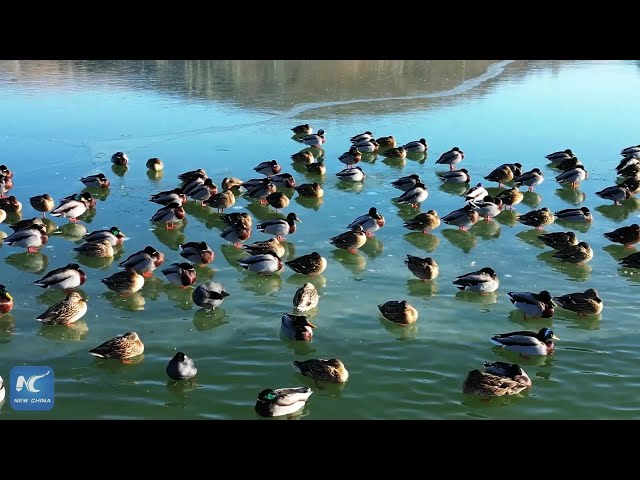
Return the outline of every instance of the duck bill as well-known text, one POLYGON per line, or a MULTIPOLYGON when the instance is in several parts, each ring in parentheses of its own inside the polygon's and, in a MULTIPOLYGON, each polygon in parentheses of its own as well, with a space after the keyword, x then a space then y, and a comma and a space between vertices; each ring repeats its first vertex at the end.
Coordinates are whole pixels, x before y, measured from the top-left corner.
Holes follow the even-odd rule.
POLYGON ((302 223, 302 220, 298 218, 295 218, 295 221, 301 223, 302 223))
POLYGON ((558 338, 555 334, 553 336, 552 334, 552 339, 556 340, 560 340, 559 336, 558 338))
POLYGON ((316 325, 315 325, 308 320, 307 321, 307 326, 310 326, 312 328, 317 328, 316 325))

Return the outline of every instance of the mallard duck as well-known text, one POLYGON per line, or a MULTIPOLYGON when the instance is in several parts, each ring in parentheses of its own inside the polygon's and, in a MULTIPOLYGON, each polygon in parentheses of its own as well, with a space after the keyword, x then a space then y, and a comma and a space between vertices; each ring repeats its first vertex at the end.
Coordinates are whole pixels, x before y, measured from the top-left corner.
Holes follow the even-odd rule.
POLYGON ((368 213, 364 215, 359 216, 346 227, 352 229, 357 224, 361 225, 367 237, 373 236, 373 232, 377 231, 385 225, 385 220, 383 216, 377 211, 376 207, 371 207, 368 213))
POLYGON ((117 272, 108 277, 101 279, 101 282, 107 286, 112 291, 128 296, 140 290, 144 285, 145 281, 143 276, 138 273, 132 268, 129 268, 124 271, 117 272))
POLYGON ((317 290, 312 283, 307 282, 294 293, 293 302, 294 311, 303 312, 313 309, 319 304, 319 295, 317 290))
POLYGON ((32 283, 38 286, 47 289, 47 288, 69 290, 76 288, 84 284, 86 280, 86 274, 77 263, 71 263, 63 267, 62 267, 49 271, 44 277, 32 283))
POLYGON ((423 138, 420 139, 416 141, 412 141, 405 144, 402 146, 409 152, 426 152, 428 148, 427 141, 423 138))
POLYGON ((529 191, 533 191, 534 187, 540 185, 544 180, 544 176, 540 169, 534 168, 528 172, 524 173, 513 178, 514 182, 517 187, 523 186, 527 186, 529 191))
POLYGON ((10 171, 6 165, 2 164, 1 166, 0 164, 0 175, 10 178, 13 178, 13 173, 11 170, 10 171))
POLYGON ((447 172, 439 173, 438 175, 441 180, 446 183, 470 183, 471 179, 470 175, 466 169, 461 169, 459 170, 454 170, 447 172))
POLYGON ((243 242, 247 240, 251 237, 252 231, 250 228, 237 227, 233 226, 228 226, 221 232, 219 236, 225 240, 233 244, 237 248, 241 248, 243 242))
POLYGON ((160 159, 156 157, 152 157, 147 160, 146 164, 146 168, 149 170, 157 172, 163 170, 164 166, 163 161, 160 159))
POLYGON ((249 245, 243 245, 242 248, 250 254, 253 255, 265 254, 270 252, 274 252, 278 258, 282 258, 285 254, 285 249, 278 239, 272 238, 266 241, 259 241, 249 245))
POLYGON ((352 227, 350 231, 342 233, 334 237, 330 237, 330 243, 338 248, 347 250, 350 252, 355 254, 357 249, 361 247, 366 243, 367 237, 365 232, 360 224, 357 224, 352 227))
POLYGON ((325 132, 323 129, 319 129, 317 134, 309 134, 304 136, 301 140, 305 145, 312 146, 321 146, 326 140, 324 136, 325 132))
POLYGON ((188 182, 183 183, 181 187, 184 193, 188 196, 196 189, 204 184, 208 177, 205 175, 197 175, 188 182))
POLYGON ((531 211, 525 214, 517 216, 517 221, 524 225, 535 227, 536 230, 538 230, 545 226, 548 226, 554 222, 554 214, 547 208, 545 207, 540 209, 531 211))
POLYGON ((553 340, 560 340, 554 334, 553 330, 546 327, 541 329, 538 333, 531 331, 518 331, 494 335, 490 340, 494 344, 512 351, 519 353, 523 356, 546 355, 553 353, 554 349, 554 345, 553 340))
POLYGON ((132 269, 143 276, 147 278, 152 276, 152 272, 162 264, 164 263, 164 253, 157 251, 153 246, 147 246, 142 250, 131 255, 125 260, 119 263, 118 267, 125 269, 132 269))
POLYGON ((5 176, 0 173, 0 198, 4 198, 5 197, 7 192, 13 188, 14 184, 13 179, 9 177, 5 176))
POLYGON ((333 383, 344 383, 348 380, 349 374, 343 362, 338 359, 312 359, 301 361, 293 361, 292 364, 294 371, 318 381, 333 383))
POLYGON ((220 219, 228 226, 232 226, 237 229, 243 228, 244 229, 251 229, 253 224, 253 220, 250 214, 246 212, 231 212, 233 213, 220 215, 220 219))
POLYGON ((41 219, 37 217, 34 217, 30 219, 21 220, 8 226, 15 232, 16 231, 28 229, 33 228, 40 226, 46 226, 41 219))
POLYGON ((352 146, 348 151, 342 154, 338 158, 338 160, 349 168, 354 165, 360 162, 362 158, 362 154, 356 146, 352 146))
POLYGON ((236 203, 235 196, 232 191, 226 190, 210 197, 209 199, 204 202, 206 206, 207 205, 218 210, 218 213, 222 213, 226 209, 231 207, 236 203))
POLYGON ((193 379, 198 371, 192 358, 189 357, 182 352, 177 352, 169 362, 165 370, 169 378, 176 381, 193 379))
POLYGON ((161 271, 165 276, 169 282, 180 287, 185 288, 192 285, 196 282, 197 276, 194 266, 186 262, 174 263, 163 269, 161 271))
POLYGON ((401 177, 390 183, 393 187, 400 190, 405 191, 409 190, 415 187, 417 183, 423 183, 418 174, 412 174, 410 175, 401 177))
POLYGON ((439 273, 439 266, 432 258, 428 257, 423 258, 407 254, 407 258, 405 259, 404 263, 412 273, 419 279, 424 281, 435 279, 439 273))
POLYGON ((87 311, 87 305, 86 300, 78 292, 69 292, 65 299, 57 303, 35 318, 46 325, 71 325, 85 315, 87 311))
POLYGON ((521 164, 517 162, 515 163, 509 163, 503 164, 499 167, 504 167, 504 166, 508 167, 512 171, 514 178, 523 174, 522 169, 522 164, 521 164))
POLYGON ((546 245, 556 250, 561 250, 567 247, 579 244, 578 243, 578 240, 574 232, 570 231, 565 232, 555 232, 539 235, 537 238, 543 242, 546 245))
POLYGON ((640 252, 636 252, 636 253, 631 254, 619 260, 619 264, 625 267, 632 268, 640 268, 640 252))
POLYGON ((406 158, 407 154, 407 151, 403 148, 405 147, 399 146, 401 147, 387 149, 383 154, 385 157, 392 158, 398 158, 402 159, 406 158))
POLYGON ((101 358, 120 359, 122 360, 132 358, 141 355, 144 351, 144 345, 136 332, 128 332, 124 334, 108 340, 97 347, 89 351, 89 354, 101 358))
POLYGON ((560 220, 578 221, 582 221, 591 222, 593 218, 591 213, 587 207, 582 207, 580 208, 574 208, 564 209, 553 213, 560 220))
POLYGON ((270 205, 276 209, 276 212, 289 206, 290 200, 288 196, 282 192, 277 191, 267 195, 266 199, 266 203, 270 205))
POLYGON ((384 137, 381 137, 375 140, 379 144, 380 148, 386 148, 384 149, 395 148, 396 146, 396 141, 394 137, 392 136, 388 136, 384 137))
POLYGON ((363 140, 358 142, 354 144, 352 148, 355 148, 358 152, 363 153, 371 153, 375 152, 379 150, 379 145, 376 140, 372 139, 370 140, 363 140))
POLYGON ((187 200, 186 196, 181 188, 177 188, 167 191, 163 191, 153 195, 149 199, 151 202, 166 206, 171 203, 177 203, 182 206, 187 200))
POLYGON ((296 229, 295 222, 302 222, 294 212, 290 212, 285 219, 283 218, 268 220, 258 224, 256 228, 260 231, 267 234, 274 235, 279 241, 283 240, 285 236, 295 233, 296 229))
POLYGON ((190 171, 183 172, 177 176, 178 180, 179 180, 185 184, 189 183, 197 178, 209 178, 205 170, 199 167, 198 169, 190 171))
POLYGON ((606 200, 612 200, 614 203, 614 205, 618 205, 624 200, 626 200, 632 197, 632 193, 629 189, 624 186, 619 186, 617 185, 608 187, 600 191, 596 192, 596 195, 606 200))
POLYGON ((302 409, 305 405, 308 398, 313 392, 309 387, 301 387, 298 388, 265 389, 259 393, 255 408, 256 413, 263 417, 274 417, 292 414, 302 409))
POLYGON ((632 162, 619 171, 618 170, 618 175, 626 178, 631 177, 637 176, 640 172, 640 162, 632 162))
POLYGON ((366 177, 365 172, 361 168, 356 166, 351 168, 344 169, 336 174, 339 179, 343 181, 355 182, 359 182, 363 181, 366 177))
POLYGON ((622 183, 619 184, 619 187, 622 187, 628 189, 632 196, 640 192, 640 175, 635 175, 637 176, 625 178, 622 183))
POLYGON ((551 153, 544 157, 553 162, 556 162, 567 158, 571 158, 575 157, 571 149, 567 149, 563 151, 559 151, 551 153))
POLYGON ((77 222, 77 218, 86 212, 89 207, 89 204, 85 197, 80 194, 75 194, 72 199, 61 202, 61 204, 51 211, 51 216, 68 218, 70 222, 74 223, 77 222))
POLYGON ((223 190, 224 191, 225 191, 233 189, 238 189, 243 186, 243 182, 241 179, 233 177, 225 177, 222 181, 221 185, 223 190))
POLYGON ((204 201, 209 199, 213 195, 218 194, 218 187, 213 182, 212 178, 206 178, 203 183, 190 190, 188 195, 192 200, 199 201, 201 205, 204 205, 204 201))
POLYGON ((501 200, 504 206, 509 207, 509 209, 513 210, 513 207, 521 202, 524 198, 524 194, 519 191, 517 187, 514 187, 509 189, 504 190, 496 195, 495 198, 501 200))
POLYGON ((34 253, 38 251, 38 248, 44 245, 48 242, 48 237, 46 233, 46 227, 43 225, 34 225, 33 227, 26 229, 16 231, 8 237, 4 238, 3 242, 8 245, 22 248, 26 248, 28 253, 34 253))
POLYGON ((285 264, 291 268, 294 272, 306 275, 318 275, 326 269, 327 264, 327 260, 317 252, 313 252, 310 254, 301 256, 292 260, 285 262, 285 264))
POLYGON ((80 178, 80 180, 86 187, 93 188, 109 188, 110 182, 103 173, 97 173, 99 174, 91 175, 80 178))
POLYGON ((572 293, 556 297, 553 297, 553 299, 559 307, 576 313, 581 316, 596 314, 600 314, 603 308, 603 303, 596 290, 591 288, 583 292, 572 293))
POLYGON ((397 203, 410 205, 416 208, 428 198, 429 193, 425 184, 421 183, 416 183, 415 187, 406 191, 397 199, 397 203))
POLYGON ((292 128, 291 131, 296 135, 300 136, 304 136, 309 135, 313 133, 313 131, 312 127, 308 124, 301 124, 303 125, 298 125, 292 128))
POLYGON ((225 298, 230 295, 221 283, 211 282, 207 282, 196 287, 192 294, 192 299, 194 304, 206 310, 213 310, 221 305, 225 298))
POLYGON ((113 247, 123 243, 125 238, 124 233, 120 231, 118 227, 113 226, 108 229, 95 231, 87 234, 82 237, 86 242, 98 242, 107 239, 113 247))
POLYGON ((314 162, 315 158, 312 152, 308 150, 304 150, 291 155, 291 157, 292 161, 302 163, 309 164, 314 162))
POLYGON ((55 207, 55 203, 50 194, 45 194, 41 195, 30 197, 30 203, 33 208, 37 211, 42 213, 43 218, 47 212, 52 211, 55 207))
POLYGON ((405 325, 416 323, 419 315, 417 309, 411 305, 405 300, 401 301, 388 301, 382 304, 378 304, 377 307, 384 318, 394 323, 405 325))
POLYGON ((629 155, 636 153, 640 153, 640 145, 637 145, 628 147, 622 149, 620 153, 624 156, 629 155))
POLYGON ((215 257, 213 250, 208 246, 206 242, 202 241, 203 242, 189 242, 179 245, 180 252, 180 256, 195 264, 204 265, 211 263, 215 257))
POLYGON ((454 170, 455 166, 454 165, 461 162, 464 158, 464 152, 459 149, 457 146, 452 149, 442 154, 436 162, 438 164, 449 165, 450 170, 454 170))
POLYGON ((495 169, 486 176, 484 178, 489 181, 498 183, 499 188, 503 186, 503 184, 513 180, 514 176, 512 169, 507 165, 501 165, 495 169))
POLYGON ((306 165, 306 167, 307 173, 311 174, 320 175, 325 175, 326 173, 326 166, 323 161, 319 161, 317 162, 311 163, 306 165))
POLYGON ((573 169, 582 164, 582 162, 576 157, 572 157, 570 158, 566 158, 562 160, 555 164, 554 164, 553 168, 555 168, 563 172, 569 170, 573 169))
POLYGON ((425 213, 421 213, 415 216, 411 219, 404 222, 403 226, 410 230, 421 231, 426 234, 428 234, 434 229, 440 226, 441 221, 436 211, 434 210, 430 210, 425 213))
POLYGON ((78 247, 74 248, 74 250, 85 256, 103 258, 114 257, 114 252, 113 247, 109 239, 105 239, 97 241, 89 242, 83 244, 78 247))
POLYGON ((323 197, 324 191, 319 183, 313 182, 314 183, 302 184, 294 188, 300 196, 308 197, 319 198, 323 197))
POLYGON ((116 165, 122 166, 126 166, 128 164, 129 160, 128 155, 122 152, 117 152, 113 154, 111 158, 111 162, 116 165))
POLYGON ((180 221, 185 218, 186 214, 185 209, 181 205, 176 202, 172 202, 168 204, 168 205, 157 210, 151 218, 150 221, 154 222, 165 223, 167 231, 174 228, 174 224, 180 221))
POLYGON ((617 173, 619 173, 626 168, 631 165, 640 163, 640 161, 638 158, 631 156, 625 156, 619 163, 616 167, 615 169, 617 173))
POLYGON ((588 179, 588 173, 585 169, 583 165, 579 165, 574 168, 565 171, 555 177, 557 182, 560 184, 566 183, 570 184, 571 188, 576 188, 577 184, 587 179, 588 179))
POLYGON ((7 212, 1 209, 0 210, 0 223, 4 222, 7 216, 7 212))
POLYGON ((470 205, 465 205, 464 207, 453 211, 441 218, 441 221, 448 225, 457 226, 461 230, 465 230, 476 224, 479 218, 479 213, 470 205))
POLYGON ((499 285, 499 278, 494 270, 489 267, 485 267, 480 270, 457 276, 455 281, 452 283, 459 289, 484 294, 492 293, 498 289, 499 285))
POLYGON ((474 210, 478 212, 479 216, 484 217, 486 221, 488 221, 498 215, 502 210, 503 205, 502 201, 498 198, 491 199, 491 197, 487 195, 482 199, 475 199, 468 202, 468 203, 474 210))
POLYGON ((605 238, 613 242, 622 244, 630 248, 635 244, 640 243, 640 226, 637 224, 633 224, 629 226, 624 226, 610 232, 604 233, 605 238))
POLYGON ((581 241, 577 245, 565 247, 564 249, 560 250, 553 254, 553 257, 565 262, 577 264, 583 264, 589 262, 593 257, 593 250, 587 242, 581 241))
POLYGON ((270 178, 265 178, 261 183, 247 190, 244 196, 254 199, 258 199, 261 204, 267 204, 266 197, 272 193, 276 192, 277 188, 275 184, 271 182, 270 178))
POLYGON ((246 270, 259 274, 269 275, 277 272, 283 268, 283 261, 273 252, 263 254, 259 254, 248 257, 238 262, 239 265, 246 270))
MULTIPOLYGON (((12 296, 7 292, 5 285, 0 284, 0 314, 5 314, 12 310, 14 304, 14 300, 12 296)), ((295 301, 294 304, 295 306, 295 301)))
POLYGON ((271 177, 270 178, 271 182, 277 187, 282 188, 295 188, 296 182, 294 178, 291 174, 287 173, 280 173, 271 177))
POLYGON ((282 168, 275 159, 270 161, 264 161, 258 164, 253 170, 260 174, 266 175, 268 177, 280 173, 282 168))
POLYGON ((14 196, 9 196, 4 198, 0 198, 0 209, 5 211, 7 213, 16 213, 22 211, 22 203, 14 196))
POLYGON ((528 314, 531 317, 551 318, 554 314, 554 303, 549 292, 545 290, 537 294, 530 292, 508 292, 507 294, 509 297, 512 304, 518 309, 523 312, 525 320, 528 314))
POLYGON ((292 340, 311 341, 313 334, 313 329, 317 327, 310 322, 306 316, 300 316, 287 313, 283 313, 281 320, 281 335, 292 340))
POLYGON ((366 132, 355 135, 354 136, 350 138, 351 143, 356 143, 362 141, 366 141, 370 140, 374 137, 373 136, 372 132, 368 131, 366 131, 366 132))
POLYGON ((87 206, 87 209, 95 209, 97 204, 96 199, 88 191, 84 191, 80 193, 75 193, 66 197, 62 198, 59 203, 62 204, 69 202, 73 200, 76 200, 78 196, 84 201, 87 206))
POLYGON ((484 362, 485 372, 476 369, 469 372, 467 377, 463 385, 463 393, 475 395, 482 397, 496 397, 513 395, 517 394, 530 387, 532 383, 529 377, 519 365, 500 362, 484 362))

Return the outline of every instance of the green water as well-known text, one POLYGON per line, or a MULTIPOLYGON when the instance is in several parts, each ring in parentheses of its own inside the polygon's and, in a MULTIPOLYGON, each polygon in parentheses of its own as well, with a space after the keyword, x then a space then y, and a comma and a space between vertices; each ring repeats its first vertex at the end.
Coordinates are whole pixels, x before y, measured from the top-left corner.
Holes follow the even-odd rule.
MULTIPOLYGON (((637 221, 640 204, 635 198, 615 208, 594 193, 614 183, 620 148, 640 143, 632 108, 640 101, 640 63, 611 61, 583 62, 380 61, 342 62, 265 61, 249 62, 4 62, 0 65, 0 160, 15 172, 13 194, 24 203, 22 219, 36 215, 27 201, 30 196, 47 192, 57 199, 83 189, 79 177, 103 171, 112 181, 110 190, 98 201, 97 212, 80 223, 89 231, 117 225, 129 238, 112 263, 83 266, 89 278, 81 288, 90 302, 88 314, 73 328, 43 328, 34 318, 64 295, 58 291, 44 291, 31 283, 48 271, 73 261, 77 238, 62 219, 53 220, 62 228, 37 255, 6 245, 0 247, 0 280, 15 298, 15 308, 0 319, 0 372, 9 390, 9 370, 16 365, 48 365, 55 369, 56 405, 50 412, 14 412, 7 399, 0 413, 2 419, 47 418, 257 419, 253 408, 258 392, 265 388, 308 386, 315 390, 298 419, 575 419, 596 418, 627 419, 640 417, 635 395, 640 379, 637 372, 639 333, 636 307, 640 271, 620 269, 616 260, 631 252, 604 239, 603 233, 637 221), (325 273, 312 279, 322 297, 312 320, 317 326, 311 344, 286 342, 279 338, 281 312, 291 311, 293 293, 308 279, 287 269, 267 278, 244 272, 236 264, 245 254, 220 240, 220 224, 211 210, 190 203, 185 228, 167 232, 148 222, 158 206, 147 201, 150 194, 178 186, 177 173, 203 167, 218 185, 225 176, 256 178, 252 168, 262 161, 275 158, 301 183, 315 180, 292 167, 289 156, 301 149, 288 129, 302 122, 327 131, 325 195, 321 202, 303 202, 294 195, 287 211, 295 211, 303 221, 287 243, 287 260, 316 250, 329 260, 325 273), (401 223, 416 213, 391 201, 399 194, 388 184, 400 176, 419 172, 431 194, 420 210, 435 209, 442 216, 463 205, 462 189, 441 187, 434 161, 453 146, 461 147, 474 185, 493 169, 501 163, 521 162, 525 170, 541 167, 546 180, 515 209, 521 213, 544 206, 553 210, 585 205, 595 213, 591 226, 554 224, 547 231, 573 230, 594 249, 594 259, 585 267, 569 267, 549 259, 533 230, 518 224, 509 211, 464 233, 443 225, 430 236, 407 231, 401 223), (216 252, 214 263, 198 270, 198 282, 220 281, 231 294, 213 316, 190 304, 191 291, 169 285, 158 270, 139 293, 125 299, 111 293, 99 280, 117 271, 118 261, 149 244, 165 253, 166 265, 180 260, 178 243, 206 240, 216 252), (362 185, 341 185, 334 174, 344 167, 336 158, 349 148, 348 138, 367 129, 377 137, 394 135, 401 144, 424 137, 430 143, 427 161, 390 161, 381 156, 360 164, 368 176, 362 185), (558 309, 553 319, 524 321, 510 303, 505 292, 549 290, 554 296, 588 289, 597 288, 605 305, 601 316, 581 318, 558 309), (488 360, 518 361, 532 378, 533 388, 524 395, 485 403, 461 394, 465 374, 488 360), (552 326, 559 340, 554 355, 523 360, 495 347, 487 340, 495 333, 552 326), (327 240, 374 205, 386 217, 386 225, 355 255, 336 250, 327 240), (319 386, 291 369, 293 359, 340 357, 350 372, 349 381, 341 387, 319 386), (86 352, 111 337, 136 330, 146 346, 142 361, 131 365, 96 359, 86 352), (558 186, 544 154, 572 147, 591 175, 576 191, 558 186), (456 275, 491 265, 501 278, 498 292, 485 296, 458 293, 452 283, 456 275), (420 320, 412 327, 390 326, 379 317, 376 304, 405 298, 419 310, 420 320), (194 358, 199 371, 194 385, 168 385, 164 367, 178 349, 194 358), (440 266, 440 276, 430 284, 417 281, 402 263, 406 255, 432 256, 440 266), (123 177, 113 173, 109 158, 115 151, 126 151, 132 162, 123 177), (149 157, 163 158, 165 169, 160 178, 149 178, 144 165, 149 157)), ((248 210, 257 221, 278 215, 240 197, 232 211, 248 210)), ((269 238, 254 229, 250 242, 269 238)))

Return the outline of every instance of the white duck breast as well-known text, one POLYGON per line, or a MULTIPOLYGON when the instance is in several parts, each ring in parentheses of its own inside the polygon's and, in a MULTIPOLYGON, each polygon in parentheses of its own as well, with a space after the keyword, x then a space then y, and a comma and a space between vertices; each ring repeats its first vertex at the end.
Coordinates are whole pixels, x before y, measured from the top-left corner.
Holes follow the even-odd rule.
POLYGON ((361 225, 362 229, 366 232, 374 232, 380 229, 384 224, 384 218, 379 214, 378 214, 376 208, 371 208, 368 214, 359 216, 352 222, 346 228, 350 229, 357 224, 361 225))
POLYGON ((587 207, 582 207, 580 208, 576 208, 564 209, 553 213, 559 219, 573 221, 585 221, 590 222, 592 219, 592 215, 587 207))
POLYGON ((549 349, 545 343, 539 340, 534 332, 521 331, 505 334, 497 335, 490 338, 490 341, 494 344, 523 355, 548 355, 549 349))
POLYGON ((404 192, 398 199, 398 203, 405 204, 411 204, 416 205, 421 203, 425 201, 428 197, 429 193, 424 184, 418 183, 415 187, 411 189, 404 192))
POLYGON ((360 167, 355 167, 353 168, 345 169, 337 173, 336 176, 341 180, 355 182, 359 182, 364 180, 366 176, 360 167))
POLYGON ((469 189, 464 195, 466 201, 472 200, 477 198, 482 199, 489 195, 487 190, 483 187, 481 183, 478 183, 477 185, 469 189))
POLYGON ((469 273, 458 277, 453 283, 455 285, 461 290, 465 290, 478 293, 490 293, 496 291, 499 286, 499 279, 492 269, 485 268, 479 271, 469 273))
POLYGON ((408 142, 407 144, 403 145, 403 148, 409 152, 425 152, 427 149, 427 145, 426 141, 423 137, 421 140, 408 142))
POLYGON ((479 214, 469 205, 468 205, 460 209, 455 210, 441 218, 441 221, 445 223, 445 224, 457 226, 464 229, 473 226, 477 222, 479 214))
POLYGON ((141 274, 142 273, 155 270, 156 268, 155 261, 147 252, 141 251, 133 254, 125 260, 117 265, 121 268, 126 269, 130 268, 141 274))
POLYGON ((168 191, 160 192, 151 196, 150 199, 151 202, 163 205, 167 205, 171 203, 177 203, 181 206, 183 204, 184 196, 182 189, 177 188, 172 191, 168 191))
POLYGON ((355 148, 360 152, 365 153, 370 153, 375 152, 378 148, 378 147, 375 142, 370 141, 366 140, 368 141, 361 141, 354 144, 355 148))
POLYGON ((151 220, 155 222, 171 223, 175 223, 181 220, 184 216, 184 210, 178 205, 174 204, 170 204, 168 206, 161 208, 152 216, 151 220), (182 215, 179 214, 182 213, 182 215))
POLYGON ((372 140, 373 136, 372 132, 368 131, 365 132, 360 134, 354 135, 356 136, 351 137, 350 141, 353 143, 357 143, 363 141, 367 141, 372 140))
POLYGON ((534 187, 539 185, 544 182, 544 177, 542 173, 539 169, 535 169, 518 176, 513 179, 516 184, 523 185, 529 187, 534 187))
POLYGON ((539 299, 538 295, 530 292, 508 292, 508 295, 513 305, 525 314, 534 317, 541 317, 550 310, 551 305, 547 306, 544 302, 539 299))
POLYGON ((317 134, 313 134, 307 135, 302 138, 302 142, 306 145, 311 146, 321 146, 324 142, 324 129, 319 129, 317 134))
POLYGON ((460 169, 462 170, 457 170, 446 172, 439 174, 439 177, 444 181, 448 183, 467 183, 470 181, 470 177, 466 169, 460 169))
POLYGON ((239 260, 239 265, 245 269, 260 274, 269 274, 274 273, 282 269, 283 265, 282 261, 278 257, 273 254, 261 254, 248 257, 240 261, 239 260))
POLYGON ((51 215, 57 217, 72 218, 76 218, 82 215, 87 211, 87 207, 85 203, 81 201, 75 200, 69 200, 59 206, 51 212, 51 215))
POLYGON ((35 285, 45 288, 53 288, 67 290, 79 287, 80 285, 84 283, 84 272, 67 266, 53 270, 39 280, 34 282, 35 285))
POLYGON ((589 177, 586 171, 582 166, 578 166, 578 167, 568 170, 556 176, 556 180, 560 183, 569 183, 573 184, 584 181, 589 177))
POLYGON ((501 208, 502 202, 498 200, 499 203, 483 200, 477 200, 477 199, 469 202, 473 209, 477 211, 480 216, 487 218, 492 218, 496 216, 501 212, 501 208))
POLYGON ((464 152, 460 151, 458 147, 454 147, 453 149, 447 152, 443 153, 440 157, 436 162, 436 164, 443 164, 452 166, 456 164, 461 162, 464 158, 464 152))
POLYGON ((40 230, 33 228, 31 229, 19 230, 4 239, 4 242, 9 245, 24 248, 34 248, 42 246, 43 242, 42 234, 40 230))

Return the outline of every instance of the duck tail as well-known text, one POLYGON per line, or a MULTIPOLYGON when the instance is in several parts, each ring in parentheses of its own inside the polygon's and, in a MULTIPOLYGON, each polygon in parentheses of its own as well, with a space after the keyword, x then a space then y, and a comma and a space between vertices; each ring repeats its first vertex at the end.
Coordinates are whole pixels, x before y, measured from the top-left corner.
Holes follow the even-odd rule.
POLYGON ((293 369, 298 373, 303 373, 301 362, 297 361, 293 361, 292 364, 293 369))

